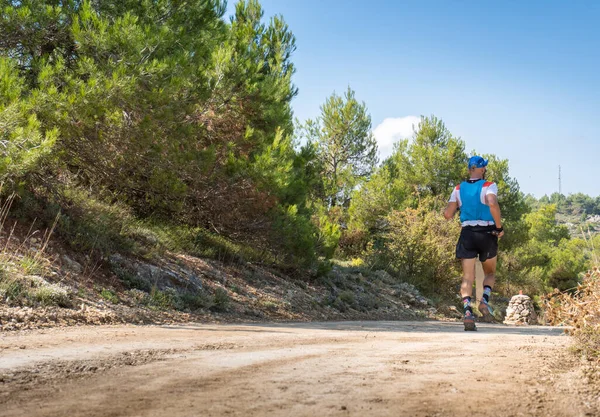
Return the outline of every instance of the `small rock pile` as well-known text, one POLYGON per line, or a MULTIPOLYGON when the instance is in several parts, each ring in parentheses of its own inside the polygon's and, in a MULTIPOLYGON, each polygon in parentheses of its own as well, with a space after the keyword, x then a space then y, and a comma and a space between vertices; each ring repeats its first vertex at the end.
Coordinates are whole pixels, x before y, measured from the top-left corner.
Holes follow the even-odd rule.
POLYGON ((506 317, 503 324, 509 324, 513 325, 517 324, 528 325, 537 323, 537 315, 535 312, 533 303, 530 297, 526 295, 519 294, 512 297, 512 298, 506 311, 506 317))

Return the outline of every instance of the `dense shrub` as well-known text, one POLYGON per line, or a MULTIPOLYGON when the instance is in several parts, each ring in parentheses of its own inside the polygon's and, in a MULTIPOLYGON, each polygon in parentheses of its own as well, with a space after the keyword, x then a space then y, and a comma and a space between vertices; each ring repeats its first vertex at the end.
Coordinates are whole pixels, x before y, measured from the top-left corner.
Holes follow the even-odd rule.
POLYGON ((415 285, 428 293, 435 292, 451 292, 453 285, 457 284, 461 275, 459 263, 455 260, 455 246, 460 226, 455 222, 447 222, 438 211, 431 211, 425 203, 421 208, 413 209, 408 208, 402 211, 392 211, 388 217, 389 227, 384 236, 384 245, 373 252, 373 262, 392 271, 402 279, 415 285))

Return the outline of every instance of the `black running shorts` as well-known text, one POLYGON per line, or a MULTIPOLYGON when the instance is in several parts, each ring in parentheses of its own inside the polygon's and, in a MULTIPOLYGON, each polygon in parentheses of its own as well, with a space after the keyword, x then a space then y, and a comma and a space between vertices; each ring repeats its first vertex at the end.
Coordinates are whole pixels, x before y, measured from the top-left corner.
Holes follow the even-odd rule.
POLYGON ((498 237, 491 233, 496 229, 494 225, 490 226, 467 226, 463 227, 456 247, 456 257, 459 259, 472 259, 478 257, 482 263, 483 262, 496 256, 497 256, 498 246, 498 237))

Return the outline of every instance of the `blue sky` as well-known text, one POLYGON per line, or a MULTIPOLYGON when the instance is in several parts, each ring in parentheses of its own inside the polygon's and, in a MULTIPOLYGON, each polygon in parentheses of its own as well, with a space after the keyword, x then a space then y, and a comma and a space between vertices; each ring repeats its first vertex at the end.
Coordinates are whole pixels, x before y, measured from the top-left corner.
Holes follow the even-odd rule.
POLYGON ((409 133, 416 116, 432 114, 442 119, 451 132, 465 141, 467 150, 493 154, 509 159, 511 175, 517 179, 523 192, 538 196, 558 191, 558 165, 562 166, 562 189, 564 194, 581 192, 594 196, 600 195, 600 166, 595 159, 600 157, 600 121, 597 114, 600 107, 600 25, 600 2, 566 1, 455 1, 261 0, 266 18, 281 13, 297 38, 297 51, 292 58, 297 70, 293 80, 300 92, 293 102, 295 116, 302 120, 319 115, 319 107, 332 92, 343 93, 349 84, 356 92, 357 98, 365 102, 372 117, 373 127, 384 154, 392 141, 409 133))

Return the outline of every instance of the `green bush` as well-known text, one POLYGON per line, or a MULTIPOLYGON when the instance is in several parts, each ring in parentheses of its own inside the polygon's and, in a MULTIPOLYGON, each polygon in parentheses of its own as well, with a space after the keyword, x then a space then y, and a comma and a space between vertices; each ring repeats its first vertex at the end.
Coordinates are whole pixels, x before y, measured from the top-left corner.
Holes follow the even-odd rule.
POLYGON ((346 290, 347 291, 342 291, 339 295, 339 299, 343 302, 352 306, 354 306, 356 299, 354 292, 346 290))
POLYGON ((321 255, 327 259, 332 258, 338 246, 341 235, 340 225, 332 221, 325 215, 321 215, 318 220, 319 235, 318 236, 318 245, 321 255))
POLYGON ((116 265, 113 265, 112 270, 125 286, 129 289, 135 289, 149 293, 152 289, 151 284, 142 278, 131 272, 127 270, 116 265))
POLYGON ((19 188, 19 198, 13 208, 14 215, 18 217, 23 221, 41 221, 42 225, 50 229, 58 218, 53 234, 64 238, 72 248, 88 253, 93 250, 106 254, 117 252, 132 252, 135 247, 135 241, 126 235, 135 218, 127 207, 119 203, 106 203, 89 192, 71 185, 62 184, 57 181, 52 192, 41 188, 34 191, 19 188))
POLYGON ((532 239, 525 244, 509 251, 502 252, 499 258, 498 279, 497 288, 508 293, 514 293, 520 289, 530 295, 541 295, 556 288, 560 291, 575 289, 580 282, 582 273, 589 268, 593 252, 582 238, 568 239, 564 238, 559 241, 550 240, 540 241, 536 239, 532 239))
POLYGON ((292 205, 285 208, 279 206, 273 225, 272 240, 278 242, 276 245, 283 254, 281 257, 284 263, 296 266, 311 266, 315 261, 315 236, 317 232, 315 227, 311 222, 307 214, 300 213, 297 205, 292 205))
POLYGON ((205 230, 198 229, 195 233, 193 254, 209 257, 227 263, 242 263, 254 261, 262 262, 264 261, 268 262, 268 257, 266 253, 262 253, 248 245, 231 241, 225 237, 210 233, 205 230))
POLYGON ((52 284, 36 288, 33 293, 34 299, 44 306, 48 306, 71 307, 72 303, 70 297, 70 295, 67 289, 61 286, 56 284, 52 284))
POLYGON ((13 301, 20 299, 23 295, 27 294, 25 286, 18 280, 12 279, 5 276, 0 277, 0 298, 7 300, 13 301))
POLYGON ((213 299, 200 291, 195 293, 191 292, 187 292, 180 295, 182 305, 183 309, 187 309, 191 311, 195 311, 201 309, 211 308, 213 305, 213 299))
POLYGON ((402 211, 392 211, 387 218, 389 226, 383 237, 385 244, 371 253, 369 262, 383 269, 388 269, 403 280, 416 286, 427 293, 453 294, 455 285, 459 283, 461 274, 459 263, 455 260, 455 247, 460 227, 457 222, 447 222, 438 211, 430 210, 427 204, 422 204, 418 209, 408 208, 402 211))
POLYGON ((260 301, 260 305, 265 309, 273 312, 277 310, 279 308, 279 304, 277 302, 269 300, 262 300, 264 301, 260 301))
POLYGON ((333 262, 329 260, 319 260, 316 267, 315 276, 316 278, 320 278, 327 277, 329 274, 333 269, 333 262))
POLYGON ((335 308, 339 311, 341 312, 345 312, 348 311, 349 307, 348 304, 341 300, 340 297, 336 297, 331 303, 331 306, 335 308))
POLYGON ((590 257, 586 250, 586 243, 581 239, 571 239, 569 240, 563 239, 556 248, 552 249, 550 267, 548 274, 548 285, 552 288, 557 288, 562 291, 565 290, 575 290, 581 281, 582 274, 590 267, 590 257))
POLYGON ((367 293, 361 295, 358 299, 357 303, 361 308, 364 311, 368 311, 378 309, 380 306, 379 298, 377 296, 367 293))
POLYGON ((42 264, 39 259, 35 257, 27 256, 23 256, 19 262, 21 268, 26 275, 38 275, 43 272, 43 268, 42 264))
POLYGON ((159 290, 156 286, 153 286, 150 293, 148 300, 148 306, 154 309, 160 310, 164 310, 171 309, 175 308, 177 304, 177 295, 176 291, 172 289, 168 289, 164 291, 159 290))
POLYGON ((75 188, 70 187, 63 190, 63 197, 70 204, 60 217, 57 227, 57 232, 67 238, 72 247, 85 251, 96 250, 106 254, 117 252, 131 252, 135 246, 133 240, 127 238, 124 232, 128 229, 129 224, 133 222, 133 216, 128 208, 120 204, 109 204, 97 199, 93 195, 75 188))
POLYGON ((221 288, 217 288, 214 294, 213 299, 213 305, 211 306, 211 310, 222 312, 226 311, 229 307, 230 302, 230 298, 226 290, 221 288))
POLYGON ((104 288, 101 292, 100 295, 102 298, 114 304, 118 304, 120 300, 118 296, 112 291, 108 289, 104 288))
POLYGON ((7 273, 0 277, 0 298, 12 305, 34 305, 68 307, 72 307, 71 294, 69 288, 58 284, 51 284, 39 276, 28 276, 10 275, 7 273))

